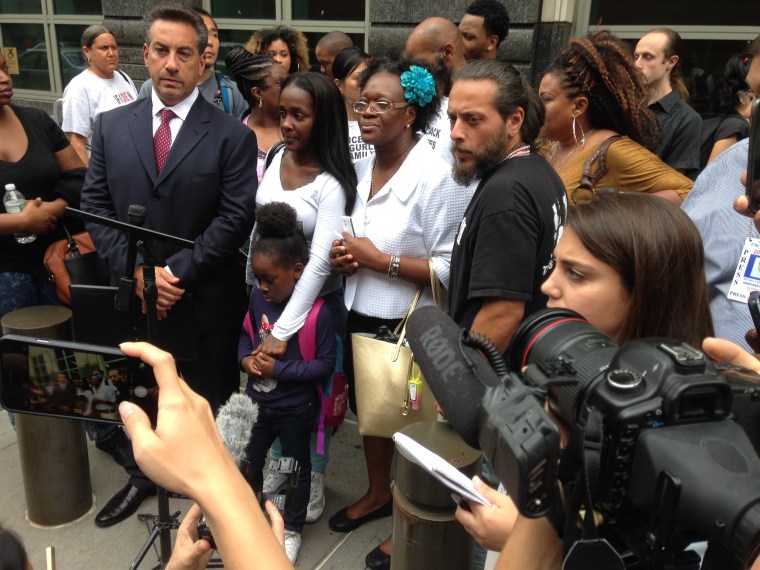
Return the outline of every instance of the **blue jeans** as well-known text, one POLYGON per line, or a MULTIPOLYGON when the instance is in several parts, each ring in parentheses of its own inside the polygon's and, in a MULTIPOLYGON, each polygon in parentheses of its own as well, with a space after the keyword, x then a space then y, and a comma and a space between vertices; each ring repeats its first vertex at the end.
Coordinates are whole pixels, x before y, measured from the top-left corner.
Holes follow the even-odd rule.
POLYGON ((17 309, 31 306, 46 305, 60 305, 54 285, 47 276, 18 272, 0 272, 0 290, 2 294, 0 298, 0 319, 6 314, 17 309))
POLYGON ((255 491, 261 491, 263 484, 263 470, 267 451, 276 437, 280 439, 283 455, 297 460, 300 467, 297 486, 283 517, 286 530, 301 532, 304 525, 310 493, 311 479, 311 467, 309 443, 312 428, 319 406, 316 397, 308 403, 299 406, 284 408, 273 408, 259 405, 259 413, 252 431, 251 439, 246 450, 246 455, 251 464, 253 477, 252 485, 255 491))

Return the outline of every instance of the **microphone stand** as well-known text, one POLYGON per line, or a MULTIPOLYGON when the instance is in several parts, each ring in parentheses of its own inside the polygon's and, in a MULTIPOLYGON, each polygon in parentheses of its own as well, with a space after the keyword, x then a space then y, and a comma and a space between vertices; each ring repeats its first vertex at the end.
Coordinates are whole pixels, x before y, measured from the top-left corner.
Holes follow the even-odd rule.
MULTIPOLYGON (((153 253, 152 242, 155 240, 180 246, 187 249, 195 248, 195 242, 140 227, 145 221, 146 208, 138 205, 130 205, 128 214, 130 224, 67 207, 68 214, 90 222, 114 228, 127 233, 129 241, 125 271, 120 280, 119 288, 114 300, 114 305, 118 310, 127 311, 133 308, 136 281, 134 277, 134 269, 138 247, 142 246, 144 252, 143 259, 143 296, 147 310, 147 332, 148 342, 153 342, 158 334, 157 302, 158 292, 155 282, 155 265, 157 261, 153 253)), ((166 490, 157 485, 158 515, 141 513, 137 515, 139 520, 153 522, 153 527, 147 540, 129 567, 132 570, 138 567, 157 538, 159 538, 159 563, 153 570, 164 569, 172 554, 171 530, 179 528, 179 511, 169 514, 169 498, 166 490)))

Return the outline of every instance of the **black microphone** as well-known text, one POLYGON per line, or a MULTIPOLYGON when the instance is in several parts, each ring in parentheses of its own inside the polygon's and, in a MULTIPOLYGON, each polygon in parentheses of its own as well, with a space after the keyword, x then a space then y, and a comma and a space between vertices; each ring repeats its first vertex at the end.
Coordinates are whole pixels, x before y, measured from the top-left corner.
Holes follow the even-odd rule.
MULTIPOLYGON (((119 287, 115 299, 115 309, 122 311, 130 311, 133 301, 136 281, 133 276, 137 255, 137 244, 138 238, 130 234, 128 245, 126 262, 124 275, 120 278, 119 287)), ((136 226, 142 226, 145 220, 147 210, 144 206, 138 205, 130 205, 128 209, 128 215, 129 223, 136 226)))
POLYGON ((407 321, 407 337, 414 356, 430 388, 452 426, 467 444, 479 450, 479 431, 481 405, 486 389, 500 385, 501 381, 488 362, 477 350, 461 342, 463 329, 441 310, 428 305, 414 311, 407 321))

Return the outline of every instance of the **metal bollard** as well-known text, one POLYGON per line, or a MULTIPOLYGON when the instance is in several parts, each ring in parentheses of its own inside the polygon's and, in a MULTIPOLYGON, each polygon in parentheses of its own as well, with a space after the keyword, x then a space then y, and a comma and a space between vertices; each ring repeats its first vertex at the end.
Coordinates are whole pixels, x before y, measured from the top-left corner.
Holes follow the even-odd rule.
MULTIPOLYGON (((31 523, 42 526, 56 526, 75 520, 91 510, 93 500, 84 423, 80 421, 25 414, 15 414, 19 450, 27 508, 27 518, 31 523)), ((63 340, 71 340, 71 311, 65 307, 55 306, 37 306, 19 309, 6 314, 1 321, 3 334, 10 333, 63 340)))
MULTIPOLYGON (((392 494, 394 499, 393 518, 393 545, 391 559, 391 570, 439 570, 443 568, 472 568, 475 541, 456 520, 454 515, 456 508, 448 488, 397 451, 394 458, 394 470, 392 494)), ((402 432, 447 460, 465 474, 471 476, 479 472, 481 452, 469 448, 446 422, 421 422, 405 427, 402 432)))

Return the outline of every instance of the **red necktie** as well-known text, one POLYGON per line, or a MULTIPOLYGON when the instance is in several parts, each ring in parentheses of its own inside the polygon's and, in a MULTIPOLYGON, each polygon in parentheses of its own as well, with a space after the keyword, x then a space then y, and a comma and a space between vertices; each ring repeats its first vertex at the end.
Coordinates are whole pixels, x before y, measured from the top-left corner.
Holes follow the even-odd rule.
POLYGON ((167 108, 161 109, 161 123, 154 136, 154 148, 157 170, 160 173, 167 159, 171 145, 171 132, 169 124, 172 118, 176 117, 175 113, 167 108))

